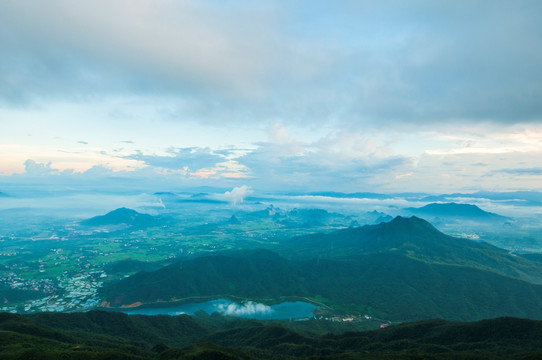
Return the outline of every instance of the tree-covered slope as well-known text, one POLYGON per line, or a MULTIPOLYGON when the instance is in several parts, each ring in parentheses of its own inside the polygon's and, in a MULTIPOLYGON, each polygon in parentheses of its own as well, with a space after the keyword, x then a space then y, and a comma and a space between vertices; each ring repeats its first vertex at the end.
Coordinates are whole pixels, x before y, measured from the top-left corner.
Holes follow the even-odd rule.
POLYGON ((353 332, 331 335, 303 335, 285 327, 281 323, 234 319, 213 321, 182 316, 177 317, 159 316, 151 317, 95 311, 85 314, 49 314, 45 316, 28 316, 0 313, 0 358, 5 359, 249 359, 445 359, 535 359, 541 357, 542 322, 515 318, 501 318, 469 323, 448 322, 441 320, 428 320, 416 323, 406 323, 375 331, 353 332), (142 335, 160 333, 160 337, 142 335), (190 328, 199 329, 191 334, 190 328))
POLYGON ((272 252, 263 250, 243 251, 227 255, 206 256, 173 264, 153 272, 142 272, 105 287, 101 289, 101 293, 112 306, 116 306, 138 302, 146 303, 199 296, 221 296, 234 295, 247 298, 274 298, 286 295, 305 295, 305 291, 300 294, 300 285, 302 281, 292 263, 272 252))
POLYGON ((347 257, 357 254, 392 253, 402 254, 411 258, 431 263, 467 266, 490 271, 535 283, 542 284, 542 264, 521 257, 515 256, 504 250, 483 242, 477 242, 445 235, 425 220, 415 217, 408 218, 396 217, 393 221, 379 224, 341 230, 325 234, 317 234, 295 237, 285 242, 282 254, 293 254, 307 258, 314 257, 334 258, 341 257, 347 257))
POLYGON ((103 288, 100 293, 114 306, 126 305, 138 302, 149 303, 204 296, 209 297, 234 296, 263 301, 292 296, 297 296, 324 299, 327 305, 342 310, 363 313, 373 311, 375 315, 390 319, 403 321, 437 317, 458 320, 472 320, 502 316, 512 316, 542 319, 542 286, 507 277, 491 272, 469 267, 426 263, 401 254, 385 253, 357 256, 346 259, 317 259, 302 261, 290 261, 267 251, 246 251, 227 255, 207 256, 171 265, 154 272, 140 273, 103 288))

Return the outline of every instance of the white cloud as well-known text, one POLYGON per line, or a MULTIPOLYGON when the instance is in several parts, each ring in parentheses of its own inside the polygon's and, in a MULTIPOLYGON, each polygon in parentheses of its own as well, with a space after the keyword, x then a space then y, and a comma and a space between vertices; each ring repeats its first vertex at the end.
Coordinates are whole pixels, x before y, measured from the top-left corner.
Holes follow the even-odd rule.
POLYGON ((213 195, 214 198, 227 201, 231 203, 231 204, 235 206, 243 203, 245 197, 253 193, 252 189, 249 186, 244 185, 234 188, 230 191, 228 191, 223 194, 217 194, 213 195))
POLYGON ((45 176, 54 174, 58 174, 58 170, 51 168, 51 162, 46 163, 46 164, 41 163, 37 163, 33 160, 29 159, 24 162, 25 169, 25 173, 29 176, 45 176))
POLYGON ((247 317, 251 317, 257 315, 268 315, 275 311, 270 306, 263 304, 249 301, 240 305, 235 303, 227 304, 220 304, 216 305, 218 312, 229 316, 247 317))

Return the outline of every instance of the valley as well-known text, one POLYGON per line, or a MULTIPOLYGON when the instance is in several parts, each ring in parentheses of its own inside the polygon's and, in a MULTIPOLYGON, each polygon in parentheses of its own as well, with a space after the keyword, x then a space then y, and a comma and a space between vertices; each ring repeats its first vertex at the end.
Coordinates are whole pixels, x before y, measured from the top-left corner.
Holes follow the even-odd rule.
MULTIPOLYGON (((383 211, 359 211, 342 214, 334 207, 327 210, 315 208, 281 208, 255 200, 234 211, 228 203, 210 204, 200 195, 189 201, 169 193, 163 199, 169 208, 152 216, 124 207, 88 219, 50 222, 45 227, 38 223, 12 226, 2 237, 3 251, 0 257, 0 294, 3 299, 0 309, 7 312, 30 313, 42 311, 67 312, 93 309, 105 306, 115 309, 134 305, 181 304, 195 299, 208 300, 224 298, 239 302, 248 301, 271 305, 294 299, 302 299, 332 312, 327 319, 374 317, 399 322, 438 317, 454 320, 472 320, 503 315, 540 318, 535 306, 541 293, 538 284, 542 283, 542 264, 480 241, 451 237, 442 233, 423 219, 416 217, 393 217, 383 211), (514 290, 505 302, 491 309, 485 308, 482 298, 499 291, 501 282, 514 290), (456 287, 460 292, 445 299, 443 284, 456 287)), ((436 215, 441 223, 446 218, 442 211, 451 211, 449 227, 464 209, 453 203, 448 208, 438 208, 436 215)), ((495 222, 511 220, 471 206, 465 209, 495 222)), ((414 211, 408 207, 403 213, 414 211)))

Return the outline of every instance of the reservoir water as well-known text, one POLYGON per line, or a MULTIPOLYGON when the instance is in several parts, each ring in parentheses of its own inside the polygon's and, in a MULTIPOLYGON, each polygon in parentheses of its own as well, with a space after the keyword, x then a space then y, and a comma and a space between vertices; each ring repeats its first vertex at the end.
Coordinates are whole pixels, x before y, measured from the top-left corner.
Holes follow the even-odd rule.
POLYGON ((153 315, 179 315, 183 314, 192 315, 199 311, 203 311, 208 314, 219 313, 225 315, 262 320, 294 319, 312 317, 316 306, 306 302, 286 302, 270 306, 263 304, 250 301, 237 303, 222 299, 204 302, 188 303, 178 305, 159 308, 160 307, 127 309, 121 310, 125 313, 130 314, 153 315))

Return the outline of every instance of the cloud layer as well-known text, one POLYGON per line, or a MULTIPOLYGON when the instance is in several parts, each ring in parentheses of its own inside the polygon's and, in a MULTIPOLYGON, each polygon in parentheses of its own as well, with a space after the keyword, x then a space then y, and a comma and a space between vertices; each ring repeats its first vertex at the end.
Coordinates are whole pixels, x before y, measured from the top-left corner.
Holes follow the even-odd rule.
MULTIPOLYGON (((300 1, 292 2, 127 0, 102 1, 0 1, 0 174, 6 182, 112 183, 116 181, 141 186, 217 186, 231 188, 358 191, 368 189, 380 191, 440 191, 459 190, 540 189, 542 137, 542 2, 533 0, 436 2, 432 1, 300 1)), ((243 198, 231 193, 232 200, 243 198)))
POLYGON ((439 3, 420 1, 405 3, 395 1, 371 2, 280 2, 261 4, 244 1, 223 2, 205 1, 82 1, 53 0, 48 2, 2 2, 0 8, 0 47, 3 55, 0 61, 0 100, 7 105, 28 105, 43 99, 82 101, 115 95, 152 97, 169 96, 173 99, 161 111, 176 119, 192 118, 206 122, 234 121, 241 122, 286 119, 302 124, 337 119, 350 125, 404 123, 411 125, 430 124, 446 121, 489 121, 501 123, 540 122, 542 117, 542 54, 539 43, 542 33, 542 4, 537 1, 462 1, 439 3))

